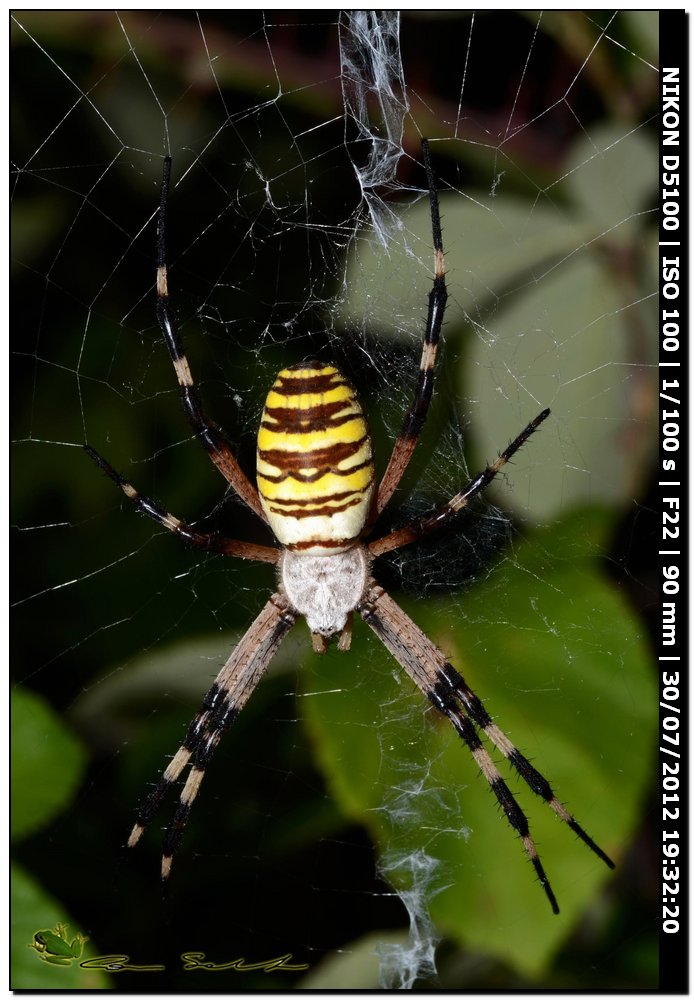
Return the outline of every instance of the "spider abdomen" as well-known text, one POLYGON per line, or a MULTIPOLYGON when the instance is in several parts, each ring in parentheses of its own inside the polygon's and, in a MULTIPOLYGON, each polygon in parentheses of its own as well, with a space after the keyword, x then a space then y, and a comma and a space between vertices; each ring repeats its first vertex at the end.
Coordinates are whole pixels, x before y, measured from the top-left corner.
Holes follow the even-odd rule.
POLYGON ((335 553, 349 547, 360 534, 368 516, 374 484, 374 470, 371 441, 363 411, 352 386, 335 366, 315 362, 304 362, 281 371, 268 394, 258 435, 257 460, 257 480, 261 503, 278 541, 287 548, 317 555, 335 553))

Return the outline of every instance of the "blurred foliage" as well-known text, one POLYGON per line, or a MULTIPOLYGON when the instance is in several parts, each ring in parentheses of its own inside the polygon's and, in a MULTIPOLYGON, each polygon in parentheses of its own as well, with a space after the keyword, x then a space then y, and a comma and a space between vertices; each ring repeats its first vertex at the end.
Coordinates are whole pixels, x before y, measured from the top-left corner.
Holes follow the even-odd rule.
MULTIPOLYGON (((11 832, 14 843, 49 826, 71 806, 76 790, 83 776, 86 762, 84 751, 68 728, 40 698, 23 689, 15 689, 11 701, 11 832)), ((12 937, 11 946, 12 985, 14 989, 108 989, 107 977, 95 970, 83 971, 78 965, 56 966, 43 962, 37 952, 30 947, 36 933, 70 921, 64 907, 54 899, 20 866, 12 866, 11 878, 12 937)), ((43 840, 44 859, 47 864, 70 866, 70 860, 51 849, 50 839, 43 840)), ((87 958, 95 952, 88 947, 82 957, 87 958)))
MULTIPOLYGON (((600 574, 594 541, 605 515, 599 511, 569 518, 559 526, 535 532, 532 541, 520 544, 487 581, 469 590, 462 610, 445 599, 404 605, 422 628, 447 653, 485 703, 497 723, 559 790, 578 820, 617 863, 638 824, 644 787, 652 775, 652 763, 642 749, 655 739, 657 693, 648 646, 632 613, 610 583, 600 574), (612 793, 615 772, 620 774, 619 797, 612 793), (541 583, 530 595, 524 581, 531 579, 541 583), (495 619, 487 617, 490 602, 495 604, 495 619)), ((488 923, 495 926, 495 950, 527 976, 540 974, 610 873, 513 774, 510 785, 530 819, 530 827, 561 908, 562 919, 556 919, 523 854, 522 845, 505 822, 458 737, 435 717, 421 724, 421 698, 394 674, 393 661, 377 641, 368 644, 368 682, 353 683, 354 666, 336 653, 318 664, 318 683, 306 672, 315 695, 306 701, 307 717, 330 787, 346 814, 367 824, 384 855, 397 855, 388 872, 398 887, 427 894, 406 871, 410 858, 420 850, 433 858, 431 911, 439 926, 463 944, 489 950, 488 923)))
MULTIPOLYGON (((237 504, 189 434, 153 313, 154 230, 163 152, 174 153, 170 280, 189 355, 210 413, 222 423, 251 469, 258 409, 277 368, 307 355, 335 356, 363 391, 382 457, 415 367, 431 267, 426 203, 412 196, 404 215, 411 247, 396 284, 383 254, 370 299, 366 257, 353 273, 359 189, 352 166, 364 152, 343 118, 336 12, 283 11, 273 24, 259 12, 27 11, 14 14, 12 81, 14 322, 11 326, 15 577, 13 749, 17 871, 13 876, 13 987, 105 988, 92 970, 47 966, 27 947, 36 931, 64 923, 90 937, 85 954, 126 953, 137 963, 165 963, 167 972, 113 975, 112 985, 130 991, 319 988, 378 985, 373 945, 407 949, 407 914, 382 873, 400 852, 441 850, 430 907, 443 938, 436 957, 441 988, 629 989, 657 983, 652 907, 658 891, 645 812, 652 699, 645 649, 655 592, 649 563, 646 488, 653 402, 644 372, 652 357, 642 296, 651 290, 648 120, 657 96, 657 15, 653 12, 403 13, 402 57, 411 98, 400 171, 403 192, 421 188, 419 135, 430 135, 440 179, 451 289, 442 375, 430 425, 405 486, 424 476, 418 510, 458 482, 465 463, 456 426, 471 422, 465 448, 476 468, 544 405, 553 406, 553 421, 519 457, 493 498, 520 520, 514 529, 492 508, 417 556, 431 601, 407 601, 408 612, 449 652, 498 718, 620 865, 611 879, 536 798, 519 791, 564 912, 553 920, 514 838, 454 735, 436 723, 365 628, 357 628, 351 655, 313 658, 303 626, 296 629, 220 750, 193 814, 167 900, 158 886, 162 818, 125 861, 120 852, 136 803, 177 746, 207 684, 272 587, 273 570, 191 553, 125 504, 80 448, 87 438, 144 492, 203 529, 264 541, 256 520, 237 504), (290 952, 312 972, 182 972, 180 953, 196 949, 215 961, 270 959, 290 952), (579 378, 598 367, 605 383, 579 378), (413 774, 423 783, 412 807, 413 774)), ((408 568, 392 559, 381 575, 395 585, 408 568)))
POLYGON ((84 751, 72 733, 42 700, 25 689, 18 688, 12 693, 11 704, 12 731, 11 736, 11 771, 12 793, 11 833, 14 838, 26 837, 47 826, 72 798, 82 779, 86 763, 84 751))

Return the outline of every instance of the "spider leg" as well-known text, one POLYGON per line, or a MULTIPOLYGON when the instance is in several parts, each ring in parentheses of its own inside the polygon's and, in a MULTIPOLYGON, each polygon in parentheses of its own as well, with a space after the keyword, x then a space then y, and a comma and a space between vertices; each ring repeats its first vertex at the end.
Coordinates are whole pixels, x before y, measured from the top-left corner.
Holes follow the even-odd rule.
POLYGON ((447 717, 468 747, 502 807, 512 828, 516 830, 533 865, 554 912, 558 912, 557 902, 541 863, 525 816, 482 743, 475 727, 479 727, 502 752, 509 762, 534 792, 544 798, 559 817, 612 869, 615 865, 585 832, 557 799, 549 784, 492 721, 482 703, 440 651, 378 584, 373 582, 358 610, 360 614, 435 707, 447 717))
POLYGON ((165 835, 161 871, 162 879, 168 878, 174 853, 178 846, 194 801, 197 795, 208 764, 223 734, 236 719, 253 692, 282 641, 297 618, 282 595, 274 594, 235 648, 204 698, 201 709, 190 724, 183 742, 152 791, 139 809, 136 822, 127 841, 128 848, 135 846, 166 795, 190 762, 191 768, 181 792, 178 806, 165 835))
POLYGON ((533 792, 545 800, 552 809, 589 848, 611 869, 615 867, 614 863, 583 829, 558 799, 547 780, 514 745, 504 732, 493 722, 481 700, 467 684, 462 676, 446 661, 443 667, 439 669, 439 691, 447 698, 446 685, 450 688, 450 692, 459 700, 475 724, 482 729, 492 742, 503 754, 512 766, 533 792))
POLYGON ((484 471, 475 476, 464 488, 445 504, 426 517, 412 522, 368 544, 369 553, 373 558, 416 541, 445 525, 449 520, 467 506, 472 499, 489 485, 498 473, 550 414, 550 409, 545 409, 527 425, 524 429, 507 447, 492 464, 487 466, 484 471))
POLYGON ((183 407, 194 434, 203 445, 214 463, 239 496, 262 520, 267 521, 261 506, 257 490, 240 467, 221 428, 207 418, 192 376, 169 297, 168 284, 166 242, 166 226, 168 195, 170 183, 171 157, 164 158, 157 237, 156 315, 169 351, 180 388, 183 407))
POLYGON ((414 398, 406 414, 387 467, 379 486, 374 508, 374 519, 385 507, 401 479, 408 465, 424 424, 432 396, 434 381, 434 367, 447 298, 445 279, 445 266, 439 206, 435 180, 430 158, 428 140, 422 139, 422 150, 429 191, 435 264, 433 285, 429 297, 428 313, 417 382, 414 398))
POLYGON ((191 545, 210 552, 247 559, 272 563, 277 563, 281 551, 272 547, 232 540, 225 537, 197 532, 185 522, 166 511, 154 501, 141 494, 130 484, 100 455, 90 445, 84 445, 85 450, 89 456, 116 484, 128 499, 132 501, 138 511, 147 515, 191 545))

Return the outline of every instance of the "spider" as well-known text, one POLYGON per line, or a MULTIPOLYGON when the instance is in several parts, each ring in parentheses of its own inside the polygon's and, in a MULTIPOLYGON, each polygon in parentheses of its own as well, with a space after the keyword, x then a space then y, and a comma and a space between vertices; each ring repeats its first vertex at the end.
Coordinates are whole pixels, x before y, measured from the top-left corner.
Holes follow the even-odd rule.
POLYGON ((310 360, 281 370, 266 399, 257 440, 257 488, 242 470, 223 431, 206 416, 188 364, 169 297, 166 240, 171 158, 164 158, 157 236, 156 315, 173 363, 186 415, 195 435, 233 490, 270 528, 279 546, 266 546, 199 532, 135 489, 88 444, 85 451, 139 510, 191 545, 212 553, 271 563, 277 567, 278 586, 225 663, 188 728, 182 744, 139 809, 127 846, 134 847, 172 786, 189 766, 175 813, 164 837, 161 876, 165 881, 206 770, 221 737, 243 709, 278 648, 299 617, 305 617, 316 653, 323 653, 333 638, 342 652, 350 648, 352 615, 358 613, 438 711, 447 717, 471 753, 529 857, 554 913, 560 909, 539 857, 526 818, 480 737, 482 733, 504 756, 519 775, 608 867, 615 865, 560 802, 547 781, 494 722, 482 702, 447 659, 374 579, 370 568, 377 557, 423 538, 449 522, 482 492, 549 415, 546 408, 490 464, 455 495, 427 516, 368 541, 378 519, 405 472, 424 424, 432 396, 436 355, 447 299, 443 243, 437 191, 427 141, 421 141, 433 232, 434 270, 416 389, 383 477, 376 487, 372 445, 363 411, 351 384, 334 365, 310 360))

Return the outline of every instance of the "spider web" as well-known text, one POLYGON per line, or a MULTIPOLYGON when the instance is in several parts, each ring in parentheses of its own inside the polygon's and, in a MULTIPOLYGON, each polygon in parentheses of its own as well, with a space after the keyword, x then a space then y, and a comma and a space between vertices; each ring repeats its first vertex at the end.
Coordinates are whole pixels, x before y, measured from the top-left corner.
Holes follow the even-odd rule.
MULTIPOLYGON (((191 366, 209 413, 224 426, 247 469, 253 469, 255 432, 267 389, 280 367, 311 356, 334 360, 348 372, 364 398, 382 468, 414 387, 433 266, 430 217, 419 140, 428 136, 440 191, 450 295, 432 417, 386 525, 399 524, 449 497, 546 405, 554 414, 461 530, 392 556, 377 572, 446 652, 461 654, 456 621, 477 637, 472 650, 514 695, 538 693, 493 644, 513 628, 505 602, 509 579, 522 579, 527 632, 556 631, 548 589, 576 608, 569 636, 559 639, 566 661, 593 647, 604 607, 585 608, 564 585, 546 582, 573 559, 540 542, 541 557, 524 557, 524 536, 575 518, 596 552, 604 542, 634 602, 646 603, 638 559, 653 444, 655 247, 657 33, 650 12, 451 13, 377 12, 26 12, 14 15, 13 261, 14 265, 13 388, 16 691, 40 696, 78 737, 92 768, 40 765, 48 783, 74 780, 58 818, 28 820, 17 857, 61 910, 91 935, 96 953, 129 953, 138 962, 163 961, 162 926, 171 958, 156 988, 188 989, 179 954, 199 949, 216 961, 269 959, 289 952, 312 968, 298 988, 315 989, 331 981, 404 989, 439 975, 441 985, 475 981, 468 965, 434 959, 440 936, 476 943, 436 908, 462 880, 482 885, 501 860, 465 856, 475 828, 474 798, 503 826, 481 782, 451 785, 445 773, 455 747, 365 629, 357 630, 353 652, 315 663, 299 625, 210 769, 174 871, 174 898, 162 907, 156 883, 161 819, 135 857, 119 865, 118 850, 136 803, 175 748, 206 686, 273 586, 272 570, 200 555, 135 513, 88 461, 81 446, 88 441, 145 494, 201 529, 266 542, 254 516, 241 507, 190 435, 153 309, 154 241, 163 154, 174 158, 169 224, 170 286, 191 366), (362 773, 374 796, 361 801, 349 780, 362 740, 377 749, 362 773), (440 848, 454 837, 464 858, 452 862, 440 848)), ((634 680, 624 680, 631 652, 618 646, 602 653, 617 668, 606 689, 638 699, 634 680)), ((543 711, 553 713, 562 699, 580 715, 580 691, 551 676, 543 711)), ((496 918, 486 951, 499 955, 507 924, 496 918)), ((511 832, 502 829, 522 876, 538 896, 511 832)), ((537 972, 547 954, 530 952, 523 973, 537 972)), ((260 970, 242 982, 261 989, 271 975, 260 970)), ((285 973, 273 982, 294 989, 302 973, 285 973)), ((133 974, 132 988, 151 988, 151 979, 133 974)), ((601 815, 597 790, 586 805, 601 815)), ((556 947, 560 929, 541 934, 556 947)))

